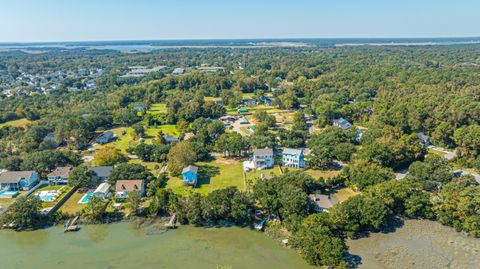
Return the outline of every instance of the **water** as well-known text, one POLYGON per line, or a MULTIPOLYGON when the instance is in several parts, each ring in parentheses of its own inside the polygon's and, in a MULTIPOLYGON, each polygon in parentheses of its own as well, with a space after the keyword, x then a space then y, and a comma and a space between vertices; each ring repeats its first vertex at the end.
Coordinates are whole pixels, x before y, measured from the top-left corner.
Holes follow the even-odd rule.
POLYGON ((85 204, 89 202, 90 201, 90 197, 93 196, 93 192, 91 191, 89 192, 83 196, 81 200, 77 203, 81 204, 85 204))
POLYGON ((277 269, 304 268, 315 268, 308 265, 300 258, 296 252, 280 245, 259 232, 235 227, 231 228, 216 228, 208 229, 183 226, 178 229, 162 233, 147 233, 148 229, 137 228, 133 223, 119 223, 110 225, 93 225, 83 226, 79 232, 64 234, 62 227, 57 227, 29 232, 0 231, 0 237, 1 269, 24 269, 37 268, 60 269, 66 268, 73 269, 128 269, 171 268, 194 269, 216 269, 218 265, 230 266, 234 269, 241 268, 273 268, 277 269))
POLYGON ((393 232, 372 234, 368 237, 357 240, 348 240, 347 244, 352 255, 356 255, 360 262, 359 268, 377 269, 396 268, 416 268, 420 269, 441 268, 451 268, 474 269, 479 268, 480 260, 480 239, 468 237, 462 234, 457 232, 452 228, 444 226, 437 222, 422 220, 407 220, 402 227, 398 228, 393 232))

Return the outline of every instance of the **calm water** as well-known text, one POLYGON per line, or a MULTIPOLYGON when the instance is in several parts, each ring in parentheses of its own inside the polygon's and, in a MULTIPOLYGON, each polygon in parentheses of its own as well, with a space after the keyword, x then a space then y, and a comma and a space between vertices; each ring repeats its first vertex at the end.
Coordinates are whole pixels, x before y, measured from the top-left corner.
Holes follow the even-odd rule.
POLYGON ((480 239, 469 237, 457 232, 452 228, 444 226, 437 222, 422 220, 407 220, 402 227, 398 228, 393 232, 387 233, 378 233, 372 234, 368 237, 357 240, 348 240, 347 243, 350 253, 359 257, 360 264, 358 269, 393 269, 414 268, 419 269, 442 268, 449 268, 476 269, 480 268, 480 239))
POLYGON ((281 246, 261 233, 242 228, 216 228, 208 229, 189 227, 182 227, 177 230, 149 235, 145 229, 138 228, 132 223, 120 223, 109 225, 99 225, 83 226, 81 231, 76 233, 64 234, 62 228, 58 227, 30 232, 0 231, 0 269, 22 269, 39 268, 58 269, 62 268, 77 269, 125 269, 138 268, 147 269, 151 268, 216 269, 218 264, 230 266, 234 269, 241 268, 273 268, 277 269, 288 268, 314 268, 307 265, 294 251, 281 246))

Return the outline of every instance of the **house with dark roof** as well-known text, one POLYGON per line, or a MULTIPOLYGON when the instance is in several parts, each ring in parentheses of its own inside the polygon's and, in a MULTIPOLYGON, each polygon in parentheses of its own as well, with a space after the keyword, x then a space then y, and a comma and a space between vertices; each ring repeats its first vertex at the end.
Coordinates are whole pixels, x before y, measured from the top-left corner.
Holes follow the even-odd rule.
POLYGON ((198 167, 193 165, 190 165, 186 167, 182 170, 183 185, 188 186, 194 186, 197 184, 198 178, 198 167))
POLYGON ((273 168, 274 164, 274 162, 273 149, 269 148, 264 148, 266 149, 254 149, 253 154, 253 163, 255 168, 259 170, 268 169, 273 168))
POLYGON ((282 153, 282 165, 286 167, 295 168, 304 168, 306 167, 306 163, 303 150, 299 149, 285 148, 282 153))
POLYGON ((28 190, 34 186, 38 182, 40 178, 38 173, 34 171, 8 171, 0 174, 0 190, 9 190, 13 191, 22 190, 28 190))
POLYGON ((60 143, 55 140, 55 136, 53 132, 48 133, 44 138, 43 141, 48 144, 54 146, 52 147, 56 147, 60 146, 61 143, 60 143))
POLYGON ((114 139, 115 141, 115 135, 114 133, 110 131, 106 131, 99 135, 96 139, 96 143, 101 144, 106 144, 112 142, 114 139))
POLYGON ((132 191, 136 191, 140 193, 141 197, 145 195, 145 190, 144 181, 142 180, 119 180, 116 182, 115 191, 115 195, 116 199, 127 199, 132 191))
POLYGON ((417 137, 421 140, 420 144, 425 147, 431 146, 430 145, 430 137, 421 132, 420 131, 417 135, 417 137))
POLYGON ((345 119, 344 118, 340 118, 340 119, 333 120, 333 126, 336 126, 342 128, 344 130, 348 130, 352 128, 353 126, 352 124, 345 119))
POLYGON ((102 182, 103 181, 107 181, 113 168, 112 166, 94 166, 92 167, 88 167, 89 170, 93 171, 92 181, 98 181, 102 182))
POLYGON ((257 105, 257 101, 255 99, 249 98, 245 98, 243 99, 242 100, 242 104, 246 106, 253 106, 257 105))
POLYGON ((61 185, 68 184, 68 178, 70 173, 72 169, 72 167, 57 167, 56 169, 51 172, 47 175, 47 180, 48 180, 50 184, 57 185, 61 185))

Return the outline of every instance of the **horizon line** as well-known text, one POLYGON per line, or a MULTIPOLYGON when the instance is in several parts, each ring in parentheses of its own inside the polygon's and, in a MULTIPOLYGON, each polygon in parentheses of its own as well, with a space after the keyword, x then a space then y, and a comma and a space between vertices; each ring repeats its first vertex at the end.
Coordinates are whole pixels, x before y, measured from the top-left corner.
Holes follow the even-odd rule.
POLYGON ((0 45, 11 44, 45 44, 68 43, 95 42, 146 42, 169 41, 216 41, 239 40, 344 40, 367 39, 377 39, 379 40, 386 39, 390 40, 395 39, 455 39, 480 38, 480 35, 468 35, 464 36, 420 36, 412 37, 406 36, 390 37, 386 36, 378 37, 373 36, 355 37, 268 37, 264 38, 258 37, 247 38, 249 37, 233 38, 176 38, 154 39, 121 39, 99 40, 68 40, 38 41, 0 41, 0 45))

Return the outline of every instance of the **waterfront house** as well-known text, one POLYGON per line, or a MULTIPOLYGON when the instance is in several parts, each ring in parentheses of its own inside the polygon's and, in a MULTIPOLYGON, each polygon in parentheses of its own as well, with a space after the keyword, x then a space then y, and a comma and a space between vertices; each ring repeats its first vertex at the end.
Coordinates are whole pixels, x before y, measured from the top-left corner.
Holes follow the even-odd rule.
POLYGON ((115 195, 116 199, 125 199, 129 197, 129 193, 133 191, 135 191, 139 192, 141 196, 145 196, 145 190, 144 181, 142 180, 119 180, 116 182, 115 191, 115 195))
POLYGON ((101 144, 106 144, 113 141, 115 139, 115 135, 114 133, 110 131, 106 131, 99 135, 96 139, 96 143, 101 144))
POLYGON ((344 118, 340 118, 340 119, 333 120, 333 126, 336 126, 342 128, 344 130, 348 130, 352 128, 353 126, 352 124, 345 119, 344 118))
POLYGON ((299 149, 285 148, 282 153, 282 165, 286 167, 295 168, 304 168, 306 167, 306 163, 303 150, 299 149))
POLYGON ((72 169, 72 167, 57 167, 56 169, 51 172, 47 175, 47 180, 48 180, 50 184, 57 185, 63 185, 68 184, 68 178, 70 173, 72 169))
POLYGON ((111 185, 107 183, 103 183, 99 185, 93 193, 93 195, 101 198, 104 199, 108 197, 110 193, 110 189, 111 185))
POLYGON ((198 167, 193 165, 190 165, 186 167, 182 170, 183 185, 190 186, 194 186, 197 184, 198 176, 198 167))
POLYGON ((89 170, 93 171, 92 181, 97 182, 99 181, 102 182, 107 181, 113 168, 112 166, 95 166, 93 167, 88 167, 89 170))
POLYGON ((8 171, 0 174, 0 190, 9 190, 13 191, 22 190, 28 190, 32 188, 39 180, 39 174, 34 171, 8 171))
POLYGON ((255 149, 253 153, 253 163, 255 168, 260 170, 265 169, 269 169, 273 167, 274 166, 274 162, 273 149, 269 148, 264 148, 266 149, 255 149))

